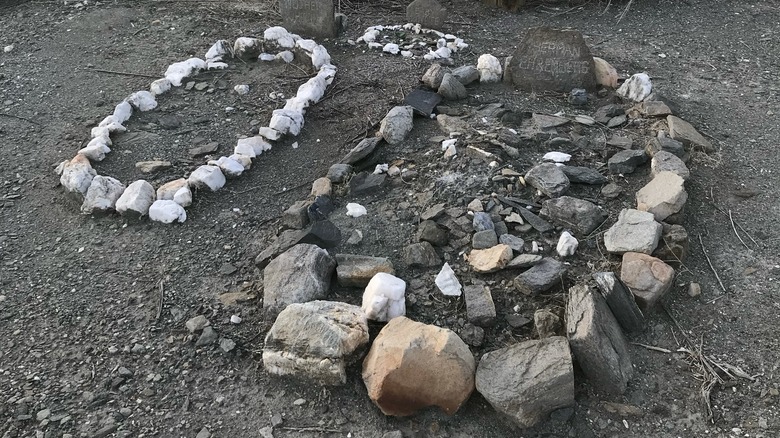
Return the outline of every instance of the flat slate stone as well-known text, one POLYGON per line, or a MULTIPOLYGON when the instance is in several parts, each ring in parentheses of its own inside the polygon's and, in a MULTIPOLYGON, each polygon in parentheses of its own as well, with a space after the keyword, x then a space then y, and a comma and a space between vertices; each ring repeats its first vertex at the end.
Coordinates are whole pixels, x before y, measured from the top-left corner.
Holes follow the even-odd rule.
POLYGON ((633 295, 628 289, 617 277, 613 272, 599 272, 592 275, 601 293, 604 297, 613 314, 618 322, 625 331, 630 333, 635 332, 641 332, 644 328, 644 316, 639 308, 633 295))
POLYGON ((279 0, 279 6, 284 28, 290 32, 298 34, 305 37, 335 37, 338 33, 338 24, 335 17, 335 8, 332 0, 279 0))
POLYGON ((644 150, 624 150, 618 152, 608 159, 608 171, 613 174, 628 174, 632 173, 640 166, 646 162, 648 158, 644 150))
POLYGON ((572 352, 582 371, 596 390, 616 395, 624 394, 628 382, 633 376, 633 369, 629 353, 628 344, 617 321, 607 305, 603 296, 584 284, 570 288, 566 312, 566 330, 572 352))
POLYGON ((545 233, 554 230, 554 226, 548 222, 542 219, 538 216, 530 211, 524 208, 519 208, 517 210, 525 221, 529 224, 535 229, 541 233, 545 233))
POLYGON ((667 118, 667 123, 669 127, 669 132, 672 139, 680 141, 685 145, 696 146, 700 147, 706 152, 710 152, 714 151, 714 145, 703 136, 688 122, 670 114, 667 118))
POLYGON ((607 178, 596 170, 588 167, 576 166, 563 166, 561 169, 571 183, 598 185, 605 184, 609 181, 607 178))
POLYGON ((619 215, 618 221, 604 233, 604 242, 606 250, 611 253, 622 254, 626 252, 637 252, 647 254, 652 254, 657 247, 662 231, 662 225, 655 221, 653 214, 646 212, 633 209, 623 209, 619 215))
POLYGON ((545 195, 552 198, 560 196, 566 192, 569 188, 570 182, 560 167, 552 163, 543 163, 532 168, 526 173, 525 178, 526 182, 538 190, 545 195))
POLYGON ((373 276, 380 272, 391 274, 395 273, 393 265, 389 259, 382 257, 375 257, 362 255, 348 254, 336 254, 336 270, 338 282, 341 286, 356 287, 366 287, 373 276))
POLYGON ((591 202, 568 196, 561 196, 563 197, 548 200, 544 202, 540 214, 559 224, 572 229, 582 235, 587 235, 594 231, 598 226, 602 224, 607 217, 607 213, 596 205, 591 202))
POLYGON ((417 113, 426 117, 430 117, 436 107, 442 100, 442 96, 441 94, 425 90, 416 89, 405 96, 404 104, 412 107, 417 113))
POLYGON ((552 258, 543 258, 538 264, 514 278, 514 285, 519 291, 528 295, 534 295, 549 290, 557 284, 561 284, 562 279, 565 275, 567 269, 564 264, 552 258))
POLYGON ((361 172, 354 176, 350 181, 350 194, 357 195, 373 193, 379 190, 384 186, 386 179, 386 174, 376 174, 365 172, 361 172))
POLYGON ((341 161, 342 164, 346 164, 353 165, 371 154, 382 140, 382 137, 368 137, 359 142, 341 161))
POLYGON ((496 310, 490 289, 486 286, 480 285, 470 285, 464 287, 464 295, 468 320, 475 325, 485 327, 495 325, 496 317, 496 310))
POLYGON ((591 91, 597 87, 593 57, 580 32, 569 30, 560 30, 544 27, 530 29, 513 54, 509 67, 513 84, 519 88, 531 91, 549 91, 569 92, 575 88, 583 88, 591 91))

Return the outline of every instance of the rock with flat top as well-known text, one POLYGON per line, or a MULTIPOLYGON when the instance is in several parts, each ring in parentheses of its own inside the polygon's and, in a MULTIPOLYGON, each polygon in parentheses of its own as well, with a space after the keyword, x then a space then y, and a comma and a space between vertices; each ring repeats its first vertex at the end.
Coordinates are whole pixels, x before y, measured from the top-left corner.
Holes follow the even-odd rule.
POLYGON ((632 209, 623 209, 619 215, 618 221, 604 233, 604 244, 608 252, 618 254, 622 254, 626 252, 638 252, 646 254, 651 254, 657 248, 662 229, 662 225, 655 221, 654 216, 650 213, 632 209))
POLYGON ((139 180, 130 184, 125 190, 116 202, 116 211, 121 214, 136 218, 147 215, 152 204, 155 200, 156 196, 156 192, 151 184, 144 180, 139 180))
POLYGON ((392 145, 398 144, 405 139, 413 127, 413 108, 410 106, 396 106, 390 110, 381 122, 379 132, 386 142, 392 145))
POLYGON ((395 274, 392 262, 388 259, 383 257, 375 257, 362 255, 348 254, 337 254, 336 259, 337 265, 336 270, 338 282, 341 286, 354 287, 366 287, 375 274, 382 272, 390 274, 395 274))
POLYGON ((620 278, 623 282, 633 293, 640 308, 644 312, 652 308, 671 288, 675 274, 674 269, 659 259, 645 254, 628 252, 623 255, 621 267, 620 278))
POLYGON ((490 289, 486 286, 482 285, 470 285, 464 287, 464 295, 468 320, 475 325, 485 327, 495 324, 496 318, 496 309, 490 289))
POLYGON ((476 273, 489 273, 498 271, 506 267, 507 263, 512 259, 512 249, 507 245, 503 244, 499 244, 491 248, 479 250, 472 250, 468 259, 469 263, 476 273))
POLYGON ((529 170, 525 176, 526 182, 538 190, 543 194, 551 198, 559 197, 565 193, 569 188, 570 182, 560 167, 552 163, 545 163, 536 166, 529 170))
POLYGON ((388 321, 394 318, 405 315, 405 300, 406 282, 395 276, 384 272, 378 272, 371 279, 365 289, 362 298, 362 308, 368 319, 383 322, 388 321))
POLYGON ((555 286, 561 284, 566 273, 567 269, 564 264, 552 258, 547 257, 523 273, 515 277, 514 282, 514 287, 521 292, 528 295, 535 295, 548 290, 555 286))
POLYGON ((682 159, 672 153, 665 151, 658 151, 653 157, 651 161, 651 175, 655 176, 661 172, 668 171, 676 174, 684 180, 688 180, 690 176, 690 172, 682 159))
POLYGON ((542 203, 541 215, 549 219, 559 225, 572 229, 582 235, 588 235, 601 225, 607 217, 607 213, 599 207, 591 202, 568 196, 560 196, 562 197, 547 200, 542 203))
POLYGON ((125 186, 119 181, 111 177, 97 175, 92 180, 92 182, 87 191, 81 207, 81 212, 87 214, 104 213, 114 210, 117 201, 125 190, 125 186))
POLYGON ((681 212, 688 198, 687 192, 684 187, 684 179, 678 175, 674 173, 666 171, 662 171, 655 176, 651 182, 646 185, 636 193, 637 209, 642 211, 646 211, 653 214, 656 220, 660 222, 677 213, 681 212))
POLYGON ((624 330, 629 333, 642 331, 644 327, 644 316, 639 308, 633 295, 613 272, 601 272, 593 274, 593 278, 596 282, 600 292, 603 295, 615 318, 624 330))
POLYGON ((267 315, 275 317, 290 304, 307 302, 325 298, 336 263, 330 255, 323 249, 317 246, 309 244, 297 244, 275 258, 266 266, 263 272, 264 278, 264 293, 263 308, 267 315))
POLYGON ((702 149, 706 152, 711 152, 715 150, 711 142, 699 133, 691 124, 684 120, 673 115, 669 115, 667 118, 667 123, 669 127, 669 134, 672 139, 679 141, 686 146, 694 147, 698 147, 702 149))

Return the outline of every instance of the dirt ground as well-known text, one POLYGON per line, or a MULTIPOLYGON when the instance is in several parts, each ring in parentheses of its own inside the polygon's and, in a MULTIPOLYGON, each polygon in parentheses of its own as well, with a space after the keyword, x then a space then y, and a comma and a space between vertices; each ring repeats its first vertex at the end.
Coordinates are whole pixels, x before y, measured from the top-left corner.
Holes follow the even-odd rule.
MULTIPOLYGON (((650 315, 647 330, 630 341, 672 350, 670 354, 631 345, 636 375, 624 397, 604 397, 577 374, 576 407, 556 412, 535 429, 517 430, 476 393, 452 418, 432 409, 409 418, 387 418, 369 401, 356 364, 343 387, 325 388, 267 375, 260 360, 264 335, 272 321, 264 321, 257 299, 226 308, 216 297, 226 291, 262 295, 262 274, 253 261, 281 226, 278 217, 287 206, 307 196, 311 180, 323 174, 417 84, 429 62, 386 56, 348 43, 370 25, 404 23, 404 5, 396 2, 342 2, 350 27, 343 37, 323 42, 340 71, 326 98, 309 111, 301 136, 283 142, 257 160, 252 170, 215 194, 197 194, 186 223, 175 226, 80 215, 77 203, 65 196, 52 167, 75 153, 88 138, 90 128, 130 93, 147 88, 151 78, 101 73, 98 69, 159 76, 168 64, 203 54, 214 41, 259 34, 282 19, 270 5, 260 2, 114 1, 77 8, 62 1, 0 2, 0 47, 15 45, 10 53, 0 53, 0 404, 0 431, 3 437, 120 436, 194 437, 205 427, 214 436, 260 436, 259 430, 282 416, 273 436, 335 436, 374 437, 398 429, 406 436, 454 437, 535 436, 605 437, 780 436, 779 387, 780 239, 774 223, 780 212, 777 159, 780 74, 780 9, 773 1, 686 0, 635 1, 620 22, 625 2, 591 2, 579 7, 533 7, 515 14, 463 0, 442 2, 451 12, 448 30, 469 42, 470 50, 454 55, 455 65, 474 63, 481 53, 509 56, 526 28, 543 25, 581 30, 595 55, 609 60, 623 76, 647 70, 659 92, 679 106, 679 114, 712 139, 720 152, 693 160, 685 224, 690 236, 690 253, 661 309, 650 315), (677 351, 685 335, 699 343, 705 355, 745 370, 755 380, 739 379, 714 386, 711 422, 701 395, 702 385, 686 354, 677 351), (183 322, 196 314, 206 314, 221 336, 234 340, 238 347, 227 355, 215 347, 196 348, 183 322), (703 293, 694 299, 685 292, 692 281, 702 284, 703 293), (240 325, 229 324, 233 313, 244 318, 240 325)), ((291 96, 304 75, 294 68, 240 65, 226 74, 202 74, 214 93, 177 90, 160 99, 160 109, 133 118, 127 127, 141 136, 123 140, 97 171, 127 181, 141 177, 132 164, 157 157, 174 162, 172 169, 145 177, 155 183, 179 177, 201 162, 186 153, 197 141, 218 141, 221 152, 231 150, 237 135, 247 135, 284 101, 268 97, 271 91, 291 96), (243 98, 229 91, 238 83, 249 83, 254 91, 243 98), (181 126, 163 130, 158 120, 173 114, 181 126)), ((468 183, 443 188, 435 183, 445 170, 437 155, 425 156, 429 137, 439 134, 433 122, 421 120, 406 143, 382 152, 388 160, 402 158, 420 168, 415 184, 396 183, 382 193, 356 199, 373 211, 360 246, 338 250, 388 257, 401 266, 400 248, 411 242, 423 191, 462 206, 474 197, 479 165, 469 160, 460 167, 468 183)), ((465 107, 500 101, 519 111, 553 112, 569 108, 561 96, 532 96, 498 85, 473 90, 465 107)), ((430 273, 400 271, 422 285, 409 315, 424 322, 454 327, 465 312, 458 300, 438 302, 425 293, 430 273)), ((474 351, 475 355, 535 336, 529 326, 512 331, 503 323, 474 351)), ((531 312, 538 303, 510 295, 504 276, 494 278, 501 313, 515 305, 531 312)), ((361 291, 333 289, 333 299, 358 303, 361 291)), ((514 166, 522 172, 537 159, 528 152, 514 166)), ((563 304, 561 290, 544 298, 547 304, 563 304)), ((349 237, 350 221, 333 219, 349 237)), ((610 207, 614 210, 631 204, 626 197, 610 207)), ((335 201, 340 208, 353 199, 345 196, 335 201)))

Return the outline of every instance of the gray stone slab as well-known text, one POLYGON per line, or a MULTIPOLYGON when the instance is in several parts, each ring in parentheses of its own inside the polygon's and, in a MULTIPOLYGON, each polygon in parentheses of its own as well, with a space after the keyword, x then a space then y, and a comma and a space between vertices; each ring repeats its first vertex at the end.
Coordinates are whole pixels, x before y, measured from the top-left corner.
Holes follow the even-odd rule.
POLYGON ((486 327, 495 324, 496 318, 496 310, 490 289, 486 286, 480 285, 470 285, 464 287, 464 295, 467 313, 467 317, 470 322, 478 326, 486 327))
POLYGON ((644 316, 639 308, 633 295, 628 289, 613 272, 599 272, 592 275, 601 293, 604 297, 613 314, 618 322, 627 333, 640 332, 644 329, 644 316))
POLYGON ((338 32, 338 25, 335 16, 335 8, 332 0, 280 0, 279 5, 284 27, 290 32, 299 34, 305 37, 335 37, 338 32))
POLYGON ((406 13, 406 17, 408 22, 422 25, 425 28, 440 30, 444 27, 445 21, 447 17, 447 10, 436 0, 415 0, 407 6, 406 13))

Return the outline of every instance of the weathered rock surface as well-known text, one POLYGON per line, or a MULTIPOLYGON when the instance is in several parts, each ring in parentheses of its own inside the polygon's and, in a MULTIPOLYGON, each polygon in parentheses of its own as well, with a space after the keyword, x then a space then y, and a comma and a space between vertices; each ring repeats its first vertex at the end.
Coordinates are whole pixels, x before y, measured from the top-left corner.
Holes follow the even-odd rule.
POLYGON ((411 415, 420 409, 436 405, 449 415, 455 413, 466 401, 474 390, 475 361, 468 347, 455 333, 450 330, 413 321, 405 317, 393 318, 380 332, 363 363, 362 376, 370 398, 386 415, 399 416, 411 415))
POLYGON ((638 210, 645 211, 652 213, 657 221, 663 221, 673 214, 681 212, 687 200, 688 196, 687 192, 684 187, 684 180, 677 174, 665 171, 659 173, 646 185, 636 193, 637 207, 638 210))
POLYGON ((593 274, 593 278, 596 282, 600 292, 604 297, 615 318, 624 330, 629 333, 642 331, 644 327, 644 316, 639 308, 633 295, 617 277, 613 272, 599 272, 593 274))
POLYGON ((288 375, 308 379, 324 385, 336 385, 346 383, 345 367, 359 359, 359 353, 368 344, 369 338, 367 319, 360 307, 339 302, 319 301, 289 304, 279 315, 266 336, 262 355, 263 365, 270 374, 279 375, 288 375))
POLYGON ((636 102, 640 102, 646 99, 652 92, 653 87, 649 76, 645 73, 638 73, 633 75, 622 84, 616 91, 617 94, 625 98, 636 102))
POLYGON ((374 275, 367 285, 362 297, 362 309, 368 319, 382 322, 390 320, 397 317, 405 315, 405 300, 406 282, 399 278, 387 273, 380 272, 374 275))
POLYGON ((480 250, 472 250, 468 257, 469 263, 476 273, 489 273, 498 271, 504 268, 512 258, 512 249, 507 245, 503 244, 499 244, 491 248, 480 250))
POLYGON ((495 230, 483 230, 475 233, 472 237, 472 245, 473 249, 485 249, 490 248, 498 244, 498 239, 495 230))
POLYGON ((556 336, 544 339, 526 341, 484 354, 481 359, 476 374, 476 388, 496 410, 508 416, 522 428, 531 427, 545 419, 554 410, 574 404, 574 377, 572 359, 568 343, 564 337, 556 336))
POLYGON ((392 108, 381 122, 379 132, 387 143, 394 145, 399 143, 404 140, 413 127, 413 109, 409 106, 397 106, 392 108))
POLYGON ((438 226, 434 220, 424 220, 419 225, 417 233, 417 241, 425 241, 437 246, 445 246, 448 242, 447 232, 438 226))
POLYGON ((117 200, 115 206, 117 212, 123 215, 128 215, 136 218, 147 215, 150 207, 155 200, 156 196, 156 192, 151 184, 144 180, 139 180, 129 184, 122 194, 117 200))
POLYGON ((525 272, 514 278, 514 286, 521 292, 530 295, 535 295, 539 293, 547 291, 557 284, 561 284, 563 277, 566 273, 567 269, 563 263, 551 258, 543 258, 540 262, 525 272))
POLYGON ((566 257, 574 255, 579 245, 578 240, 567 231, 562 232, 558 242, 556 246, 556 251, 560 257, 566 257))
POLYGON ((654 176, 661 172, 668 171, 676 174, 684 180, 688 180, 690 176, 690 172, 689 170, 681 158, 667 151, 658 151, 653 157, 651 161, 651 175, 654 176))
POLYGON ((404 262, 408 267, 417 268, 423 268, 437 266, 441 265, 441 259, 436 252, 431 243, 425 241, 418 243, 407 246, 403 250, 403 258, 404 262))
POLYGON ((674 269, 659 259, 648 255, 639 253, 628 252, 623 255, 620 278, 635 296, 637 303, 642 311, 646 312, 653 307, 662 296, 671 288, 675 273, 674 269))
POLYGON ((446 72, 444 68, 438 63, 432 63, 430 67, 426 71, 422 77, 422 81, 425 85, 434 90, 437 90, 441 84, 441 82, 446 72))
POLYGON ((115 209, 116 203, 125 190, 125 186, 119 181, 111 177, 97 175, 92 180, 81 207, 81 212, 87 214, 100 213, 104 213, 115 209))
POLYGON ((566 309, 566 319, 567 335, 572 353, 595 390, 617 395, 625 393, 628 381, 633 377, 633 369, 626 340, 617 321, 611 312, 602 295, 586 285, 577 285, 569 289, 569 297, 566 309))
POLYGON ((706 152, 710 152, 714 151, 714 147, 710 141, 703 136, 688 122, 673 115, 669 115, 667 118, 667 123, 669 127, 669 134, 671 138, 680 142, 687 146, 698 147, 702 148, 706 152))
POLYGON ((340 164, 353 165, 367 157, 372 153, 383 139, 382 137, 367 137, 359 142, 348 154, 343 157, 340 164))
POLYGON ((392 262, 388 259, 383 257, 375 257, 362 255, 346 254, 336 254, 336 260, 337 264, 336 269, 338 283, 342 286, 351 287, 366 287, 375 274, 382 272, 390 274, 395 274, 392 262))
POLYGON ((571 229, 582 235, 588 235, 601 225, 607 217, 607 213, 599 207, 591 202, 568 196, 561 196, 561 197, 543 201, 540 213, 543 216, 558 224, 571 229))
POLYGON ((275 316, 290 304, 307 302, 325 298, 336 263, 326 251, 317 246, 309 244, 298 244, 289 249, 271 261, 264 269, 264 292, 263 309, 269 316, 275 316))
POLYGON ((534 312, 534 324, 537 334, 540 339, 548 338, 557 335, 562 325, 561 320, 557 314, 548 309, 539 309, 534 312))
POLYGON ((572 184, 573 183, 596 185, 606 184, 609 180, 607 178, 596 170, 588 167, 576 166, 564 166, 560 168, 572 184))
POLYGON ((460 82, 465 86, 477 81, 480 80, 480 72, 475 66, 471 65, 467 65, 456 68, 452 70, 452 75, 460 82))
POLYGON ((531 91, 553 91, 568 92, 575 88, 583 88, 592 91, 596 86, 595 65, 591 53, 580 32, 569 30, 560 30, 543 27, 529 29, 522 42, 513 53, 509 68, 513 83, 520 88, 531 91))
POLYGON ((618 74, 616 70, 613 66, 603 59, 598 57, 593 57, 596 80, 597 84, 606 87, 614 89, 618 87, 618 74))
POLYGON ((686 152, 683 144, 676 140, 666 137, 657 137, 648 142, 645 148, 645 152, 652 158, 658 151, 665 151, 673 154, 679 158, 685 160, 686 158, 686 152))
POLYGON ((450 73, 445 73, 441 81, 441 83, 437 91, 444 99, 452 101, 464 99, 469 96, 465 87, 457 78, 456 78, 450 73))
POLYGON ((470 285, 464 287, 464 295, 468 320, 475 325, 485 327, 495 324, 496 318, 496 310, 490 289, 486 286, 480 285, 470 285))
POLYGON ((525 174, 525 181, 545 195, 552 198, 562 196, 568 189, 571 183, 560 167, 552 163, 546 163, 535 166, 525 174))
POLYGON ((647 156, 643 150, 626 150, 618 152, 608 159, 608 171, 613 174, 628 174, 633 173, 636 169, 647 161, 647 156))
POLYGON ((689 237, 685 228, 681 225, 664 223, 661 240, 657 249, 652 255, 657 258, 672 266, 677 266, 686 260, 689 248, 689 237))
POLYGON ((662 230, 662 225, 655 221, 654 216, 650 213, 632 209, 623 209, 619 215, 618 221, 604 233, 604 243, 607 251, 611 253, 622 254, 626 252, 637 252, 651 255, 658 245, 662 230))

